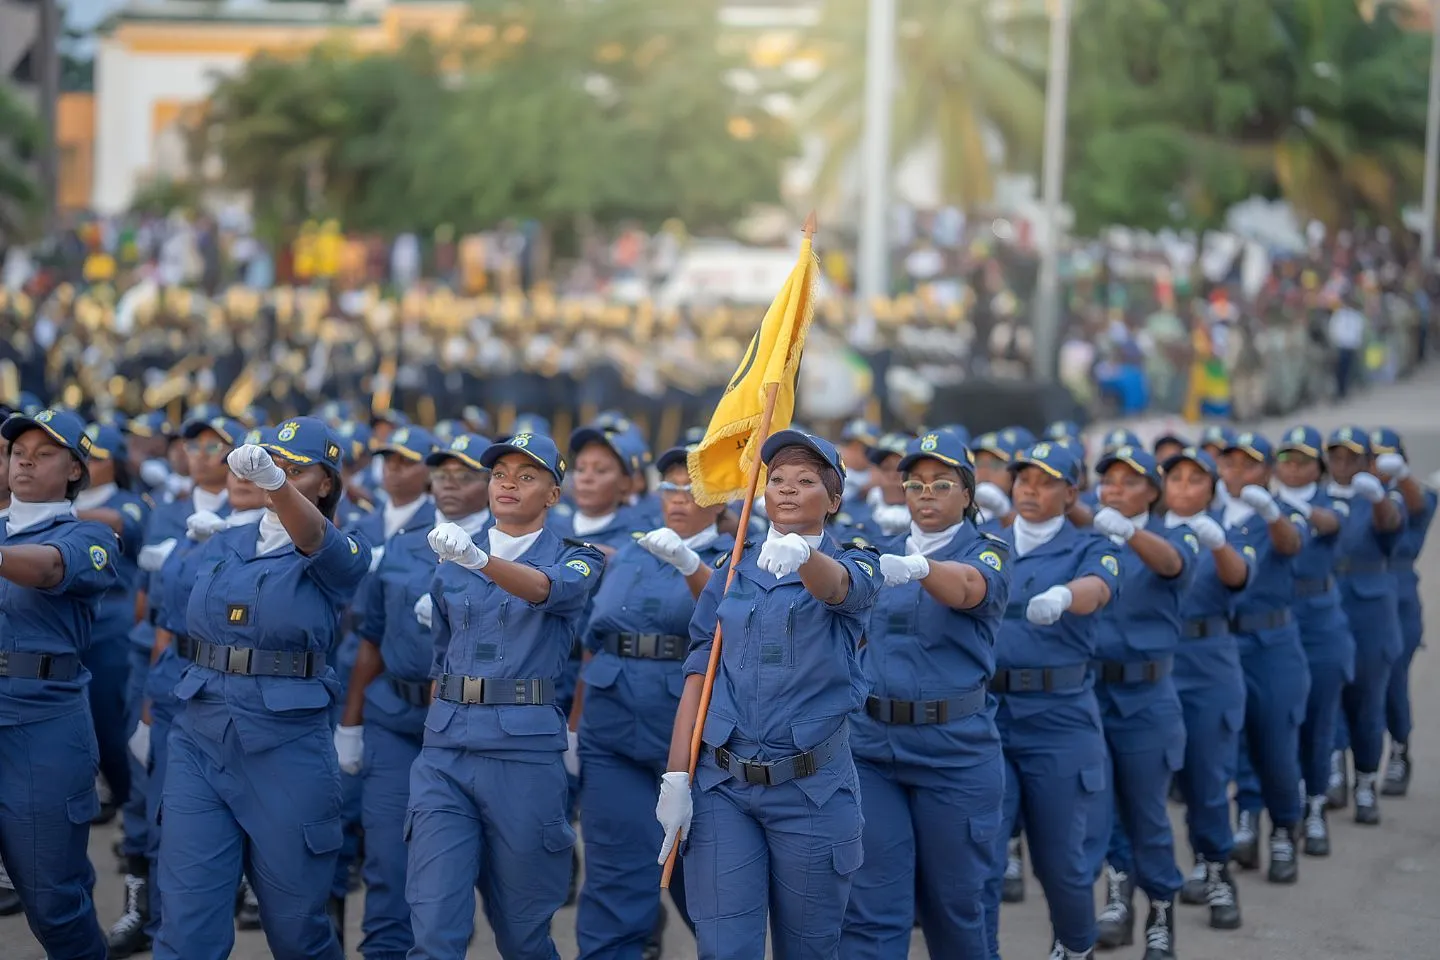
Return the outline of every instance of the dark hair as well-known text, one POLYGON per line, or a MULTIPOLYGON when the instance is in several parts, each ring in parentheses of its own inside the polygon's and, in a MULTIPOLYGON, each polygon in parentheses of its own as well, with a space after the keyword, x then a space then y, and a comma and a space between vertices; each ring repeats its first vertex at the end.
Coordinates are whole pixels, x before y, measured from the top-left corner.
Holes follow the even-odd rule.
MULTIPOLYGON (((969 501, 963 513, 964 520, 974 525, 979 523, 979 507, 975 500, 977 482, 972 472, 946 464, 936 459, 935 462, 951 468, 958 476, 962 487, 969 496, 969 501)), ((907 470, 902 473, 902 479, 908 479, 911 471, 907 470)))
POLYGON ((338 509, 338 505, 345 492, 344 482, 338 470, 322 464, 323 468, 332 481, 332 491, 318 499, 317 507, 326 519, 333 522, 338 509))
POLYGON ((73 462, 80 464, 82 468, 79 479, 67 482, 65 496, 67 500, 74 501, 78 495, 90 486, 89 474, 84 460, 76 454, 71 452, 73 462))
MULTIPOLYGON (((771 471, 781 466, 796 465, 809 468, 818 473, 828 496, 832 498, 843 496, 844 485, 842 477, 835 468, 807 446, 792 444, 781 448, 771 459, 767 467, 771 471)), ((827 521, 839 510, 826 512, 827 521)))
POLYGON ((113 462, 114 483, 121 489, 128 491, 133 490, 133 481, 127 461, 122 457, 115 457, 113 462))

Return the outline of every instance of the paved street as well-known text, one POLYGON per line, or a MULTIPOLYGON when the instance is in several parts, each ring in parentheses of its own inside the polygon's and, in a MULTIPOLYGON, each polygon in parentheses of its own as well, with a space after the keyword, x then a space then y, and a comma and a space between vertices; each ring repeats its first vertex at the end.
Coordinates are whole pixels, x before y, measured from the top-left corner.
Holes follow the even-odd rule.
MULTIPOLYGON (((1240 874, 1244 929, 1229 934, 1207 929, 1202 908, 1183 908, 1176 942, 1183 960, 1426 960, 1440 956, 1436 938, 1440 928, 1440 716, 1440 707, 1429 693, 1440 686, 1440 657, 1424 650, 1416 658, 1412 686, 1416 693, 1415 774, 1408 799, 1382 801, 1383 827, 1356 828, 1343 812, 1334 819, 1333 856, 1327 861, 1304 860, 1298 887, 1271 887, 1254 874, 1240 874)), ((1317 410, 1302 418, 1327 431, 1344 423, 1394 426, 1406 438, 1414 469, 1426 478, 1440 470, 1440 370, 1431 367, 1410 383, 1373 392, 1345 407, 1317 410)), ((1002 921, 1002 947, 1007 960, 1038 960, 1049 955, 1050 932, 1041 894, 1032 879, 1026 904, 1006 908, 1002 921)), ((110 850, 112 827, 95 832, 90 849, 99 871, 97 895, 102 921, 108 925, 119 913, 123 892, 110 850)), ((42 956, 19 917, 0 920, 0 960, 39 960, 42 956)), ((554 930, 564 960, 576 957, 573 910, 561 911, 554 930)), ((259 933, 239 936, 234 956, 246 960, 270 957, 259 933)), ((693 945, 675 922, 666 956, 672 960, 694 960, 693 945)), ((1431 548, 1419 561, 1424 582, 1440 582, 1440 550, 1431 548)), ((349 906, 351 955, 355 957, 362 897, 353 895, 349 906)), ((469 957, 492 960, 498 956, 483 929, 469 957)), ((1426 608, 1427 637, 1440 637, 1440 601, 1426 608)), ((917 934, 911 957, 927 957, 922 939, 917 934)), ((1115 955, 1140 958, 1143 944, 1115 955)), ((1259 425, 1270 434, 1287 423, 1259 425)), ((1182 866, 1188 865, 1188 851, 1181 846, 1182 866)), ((1143 919, 1143 895, 1136 900, 1143 919)))

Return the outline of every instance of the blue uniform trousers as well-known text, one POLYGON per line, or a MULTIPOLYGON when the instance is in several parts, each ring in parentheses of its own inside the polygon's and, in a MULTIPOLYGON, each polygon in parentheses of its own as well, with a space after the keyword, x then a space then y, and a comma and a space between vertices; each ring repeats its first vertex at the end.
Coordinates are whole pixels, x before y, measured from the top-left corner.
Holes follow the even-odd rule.
POLYGON ((1423 634, 1422 607, 1417 596, 1402 591, 1399 601, 1399 613, 1403 645, 1400 656, 1392 666, 1386 697, 1386 722, 1392 740, 1399 743, 1408 743, 1412 726, 1411 703, 1409 687, 1409 675, 1413 657, 1421 646, 1423 634))
POLYGON ((1182 768, 1187 738, 1178 697, 1155 700, 1130 717, 1122 717, 1109 703, 1101 713, 1113 772, 1110 796, 1114 811, 1105 854, 1111 866, 1130 875, 1152 901, 1171 901, 1184 880, 1176 866, 1173 837, 1166 805, 1171 778, 1182 768))
POLYGON ((151 734, 150 761, 147 777, 146 811, 147 827, 145 855, 150 862, 152 882, 147 887, 150 909, 150 916, 145 932, 154 940, 158 935, 162 918, 162 908, 158 868, 161 835, 160 812, 170 753, 169 740, 179 702, 172 697, 157 697, 151 701, 151 734))
POLYGON ((1229 786, 1234 775, 1240 732, 1243 728, 1246 704, 1246 685, 1233 639, 1185 640, 1176 656, 1175 678, 1186 733, 1184 763, 1176 778, 1186 805, 1186 821, 1190 847, 1195 854, 1213 862, 1226 862, 1233 847, 1229 786))
POLYGON ((365 748, 361 775, 362 824, 365 836, 364 876, 365 899, 360 952, 368 960, 402 960, 414 944, 409 907, 404 896, 407 855, 404 834, 405 815, 409 805, 411 767, 421 750, 421 736, 401 734, 373 722, 365 726, 365 748))
MULTIPOLYGON (((1087 838, 1110 820, 1105 794, 1108 789, 1106 745, 1092 693, 1076 694, 1075 701, 1018 720, 1009 716, 1003 701, 997 717, 1007 762, 1003 818, 998 836, 997 868, 988 881, 985 903, 999 903, 1004 869, 1004 845, 1022 814, 1034 871, 1045 893, 1055 937, 1071 950, 1083 953, 1093 947, 1096 935, 1093 890, 1095 868, 1087 838)), ((987 917, 990 953, 998 958, 998 911, 987 917)))
POLYGON ((1000 907, 984 898, 991 877, 1004 870, 1004 844, 1000 837, 1005 771, 1004 759, 998 749, 991 760, 970 767, 945 769, 904 763, 856 762, 864 813, 864 862, 853 881, 840 950, 841 960, 903 960, 909 956, 914 917, 918 914, 931 957, 959 960, 986 960, 990 955, 987 913, 1000 907))
MULTIPOLYGON (((362 813, 362 776, 341 771, 341 809, 343 840, 331 886, 331 896, 342 899, 347 895, 351 865, 359 855, 362 813)), ((350 632, 345 634, 338 645, 335 668, 341 684, 341 691, 332 708, 332 726, 339 724, 348 692, 348 682, 359 652, 360 640, 357 634, 350 632)))
POLYGON ((131 729, 126 726, 126 708, 129 678, 129 643, 122 637, 104 637, 91 645, 82 656, 82 660, 91 673, 88 691, 99 754, 100 773, 108 784, 114 803, 124 806, 129 800, 131 781, 131 758, 127 744, 131 729))
POLYGON ((126 644, 129 667, 125 704, 124 730, 127 743, 126 755, 130 770, 130 793, 122 812, 122 853, 128 856, 145 856, 148 840, 148 821, 146 815, 148 784, 148 772, 128 750, 128 738, 139 722, 144 698, 144 685, 148 675, 150 651, 135 644, 126 644))
POLYGON ((255 753, 244 752, 225 703, 194 699, 179 713, 169 738, 170 753, 163 791, 159 877, 163 919, 153 953, 156 960, 224 960, 234 945, 233 905, 243 866, 255 888, 268 945, 276 960, 341 960, 343 955, 325 907, 342 839, 338 764, 327 714, 321 713, 306 733, 275 748, 255 753))
MULTIPOLYGON (((837 954, 852 881, 863 860, 862 818, 857 782, 852 772, 822 805, 812 801, 796 780, 773 786, 746 784, 727 776, 709 788, 694 790, 694 816, 683 862, 686 872, 687 901, 695 927, 699 960, 750 960, 764 956, 768 915, 774 960, 832 960, 837 954)), ((719 775, 710 756, 702 760, 701 783, 719 775)), ((756 746, 731 742, 738 756, 755 756, 756 746)), ((847 747, 829 766, 854 764, 847 747)))
MULTIPOLYGON (((664 832, 652 814, 665 762, 645 763, 597 746, 582 734, 580 746, 581 765, 580 818, 585 840, 585 875, 577 906, 576 934, 581 960, 639 960, 660 911, 659 886, 661 871, 655 860, 664 832)), ((690 927, 682 863, 672 874, 669 892, 684 922, 690 927)))
MULTIPOLYGON (((1310 663, 1311 684, 1305 720, 1300 730, 1301 773, 1307 796, 1318 796, 1326 791, 1330 769, 1330 760, 1336 736, 1336 728, 1340 711, 1342 692, 1351 672, 1345 664, 1321 661, 1310 663)), ((1248 808, 1242 800, 1241 809, 1248 808)), ((1248 809, 1256 809, 1258 804, 1248 809)))
POLYGON ((566 817, 566 783, 561 753, 526 752, 511 759, 446 748, 424 747, 411 768, 410 806, 404 822, 409 845, 406 890, 415 942, 409 960, 462 960, 474 929, 475 879, 478 875, 486 915, 503 960, 557 960, 558 953, 550 934, 551 919, 567 898, 575 834, 566 817))
POLYGON ((1310 684, 1308 664, 1297 635, 1292 630, 1261 637, 1251 634, 1238 634, 1237 639, 1247 690, 1244 736, 1242 745, 1259 776, 1261 794, 1274 826, 1288 827, 1298 823, 1301 817, 1299 754, 1299 727, 1305 716, 1310 684))
POLYGON ((94 780, 97 767, 97 748, 88 705, 80 699, 72 712, 54 718, 0 727, 0 852, 21 902, 29 927, 48 955, 59 960, 105 960, 107 945, 99 927, 92 898, 95 875, 86 852, 92 819, 99 810, 94 780))

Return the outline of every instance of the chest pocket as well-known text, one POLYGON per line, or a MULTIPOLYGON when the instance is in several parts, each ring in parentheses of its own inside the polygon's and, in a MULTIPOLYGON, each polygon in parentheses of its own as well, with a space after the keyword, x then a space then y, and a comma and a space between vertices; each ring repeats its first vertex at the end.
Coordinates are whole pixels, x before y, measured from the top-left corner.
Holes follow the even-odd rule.
POLYGON ((762 599, 761 592, 755 585, 742 576, 738 576, 717 607, 717 620, 724 628, 724 650, 739 653, 738 663, 742 668, 755 662, 750 650, 752 645, 758 643, 756 624, 759 604, 762 599))

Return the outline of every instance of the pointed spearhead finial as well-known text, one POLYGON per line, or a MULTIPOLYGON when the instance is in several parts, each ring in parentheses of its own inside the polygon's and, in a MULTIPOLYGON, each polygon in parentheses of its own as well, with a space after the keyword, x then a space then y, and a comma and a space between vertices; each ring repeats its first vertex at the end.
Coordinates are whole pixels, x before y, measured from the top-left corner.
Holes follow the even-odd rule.
POLYGON ((812 210, 807 216, 803 228, 803 234, 808 239, 813 239, 817 229, 817 221, 815 212, 812 210))

